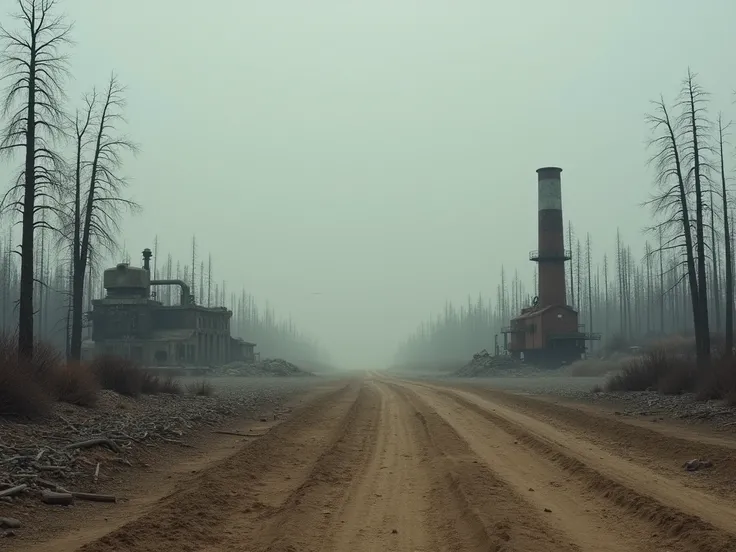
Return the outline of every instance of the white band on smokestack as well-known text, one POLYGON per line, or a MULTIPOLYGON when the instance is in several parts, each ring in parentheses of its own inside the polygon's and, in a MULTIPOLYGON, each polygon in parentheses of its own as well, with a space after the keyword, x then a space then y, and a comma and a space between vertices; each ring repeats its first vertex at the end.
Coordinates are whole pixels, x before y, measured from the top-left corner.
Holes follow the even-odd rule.
POLYGON ((548 179, 540 179, 538 182, 538 210, 562 210, 561 191, 561 180, 558 178, 548 179))

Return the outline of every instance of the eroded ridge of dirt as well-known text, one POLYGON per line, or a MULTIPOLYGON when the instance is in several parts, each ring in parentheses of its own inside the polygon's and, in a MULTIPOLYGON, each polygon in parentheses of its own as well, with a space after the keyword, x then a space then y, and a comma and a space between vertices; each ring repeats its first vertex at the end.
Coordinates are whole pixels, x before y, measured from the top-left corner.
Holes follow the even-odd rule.
POLYGON ((506 478, 517 478, 523 470, 520 466, 539 464, 529 475, 539 474, 545 468, 550 475, 557 471, 563 491, 550 498, 563 501, 566 496, 578 496, 578 502, 586 504, 585 513, 590 513, 597 506, 601 514, 601 528, 610 525, 610 531, 622 540, 629 534, 641 549, 698 550, 713 552, 736 549, 736 502, 682 484, 679 479, 630 461, 599 447, 580 435, 570 431, 561 431, 544 422, 503 405, 466 391, 441 389, 434 386, 417 386, 417 392, 434 401, 436 408, 454 412, 453 420, 474 418, 476 424, 485 421, 486 431, 497 443, 504 443, 507 450, 514 450, 512 463, 519 467, 508 470, 506 478))
POLYGON ((686 485, 675 476, 616 454, 558 418, 554 424, 533 412, 465 390, 401 380, 373 374, 318 396, 259 438, 247 441, 224 460, 210 466, 165 497, 151 502, 135 516, 100 533, 98 526, 85 541, 57 539, 45 544, 45 550, 82 550, 86 552, 175 550, 185 552, 435 551, 450 552, 635 552, 736 551, 736 505, 732 499, 686 485))

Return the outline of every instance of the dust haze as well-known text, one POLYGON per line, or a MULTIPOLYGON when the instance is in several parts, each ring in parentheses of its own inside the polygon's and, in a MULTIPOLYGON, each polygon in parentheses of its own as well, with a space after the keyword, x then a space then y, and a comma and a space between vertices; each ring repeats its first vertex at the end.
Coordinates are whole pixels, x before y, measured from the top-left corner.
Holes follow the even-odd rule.
POLYGON ((115 71, 126 86, 128 130, 142 149, 123 166, 142 212, 122 220, 120 243, 136 265, 142 249, 158 240, 160 249, 184 260, 191 256, 191 238, 195 235, 201 259, 211 253, 215 278, 234 290, 244 289, 326 348, 334 365, 347 368, 379 368, 391 363, 398 344, 448 301, 463 304, 468 295, 494 298, 502 267, 533 285, 528 251, 536 248, 536 167, 561 166, 564 221, 591 235, 599 257, 615 249, 616 229, 638 251, 643 247, 642 228, 650 222, 648 211, 640 206, 652 192, 645 114, 660 93, 673 98, 689 66, 718 103, 730 109, 734 80, 729 55, 736 50, 736 3, 713 0, 704 5, 681 1, 620 2, 604 6, 589 2, 375 1, 370 2, 128 1, 69 0, 63 7, 75 24, 71 61, 75 78, 66 91, 74 99, 115 71))

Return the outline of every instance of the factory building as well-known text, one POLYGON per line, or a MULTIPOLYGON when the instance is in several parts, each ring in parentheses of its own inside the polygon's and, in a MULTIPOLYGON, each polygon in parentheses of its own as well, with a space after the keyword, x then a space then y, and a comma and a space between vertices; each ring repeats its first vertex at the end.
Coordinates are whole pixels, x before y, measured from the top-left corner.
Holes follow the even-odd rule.
POLYGON ((230 330, 231 311, 223 307, 209 308, 196 304, 188 286, 183 280, 152 280, 150 276, 150 261, 152 254, 149 248, 143 251, 143 268, 132 267, 124 262, 104 271, 103 280, 106 296, 93 301, 93 308, 90 314, 94 356, 107 354, 125 357, 148 366, 208 366, 224 364, 236 360, 251 361, 255 359, 255 344, 231 337, 230 330), (151 296, 151 286, 176 286, 180 288, 179 305, 170 306, 164 305, 151 296))
POLYGON ((579 324, 577 311, 566 302, 565 262, 571 260, 571 252, 564 249, 564 232, 562 212, 561 179, 562 168, 546 167, 537 170, 538 192, 538 249, 529 253, 530 260, 538 263, 538 295, 534 298, 532 306, 523 309, 519 315, 510 321, 510 326, 503 330, 506 350, 512 355, 530 363, 553 366, 580 359, 586 349, 586 342, 600 339, 600 334, 586 333, 583 326, 579 324))

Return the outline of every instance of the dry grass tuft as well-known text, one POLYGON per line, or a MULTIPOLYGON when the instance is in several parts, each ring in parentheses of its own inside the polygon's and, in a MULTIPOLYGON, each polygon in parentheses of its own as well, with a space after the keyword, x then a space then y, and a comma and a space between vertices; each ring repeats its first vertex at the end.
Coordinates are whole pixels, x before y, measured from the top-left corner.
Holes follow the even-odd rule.
POLYGON ((199 396, 204 396, 208 397, 214 395, 214 386, 208 381, 202 378, 202 380, 189 384, 186 388, 188 393, 192 395, 199 396))

